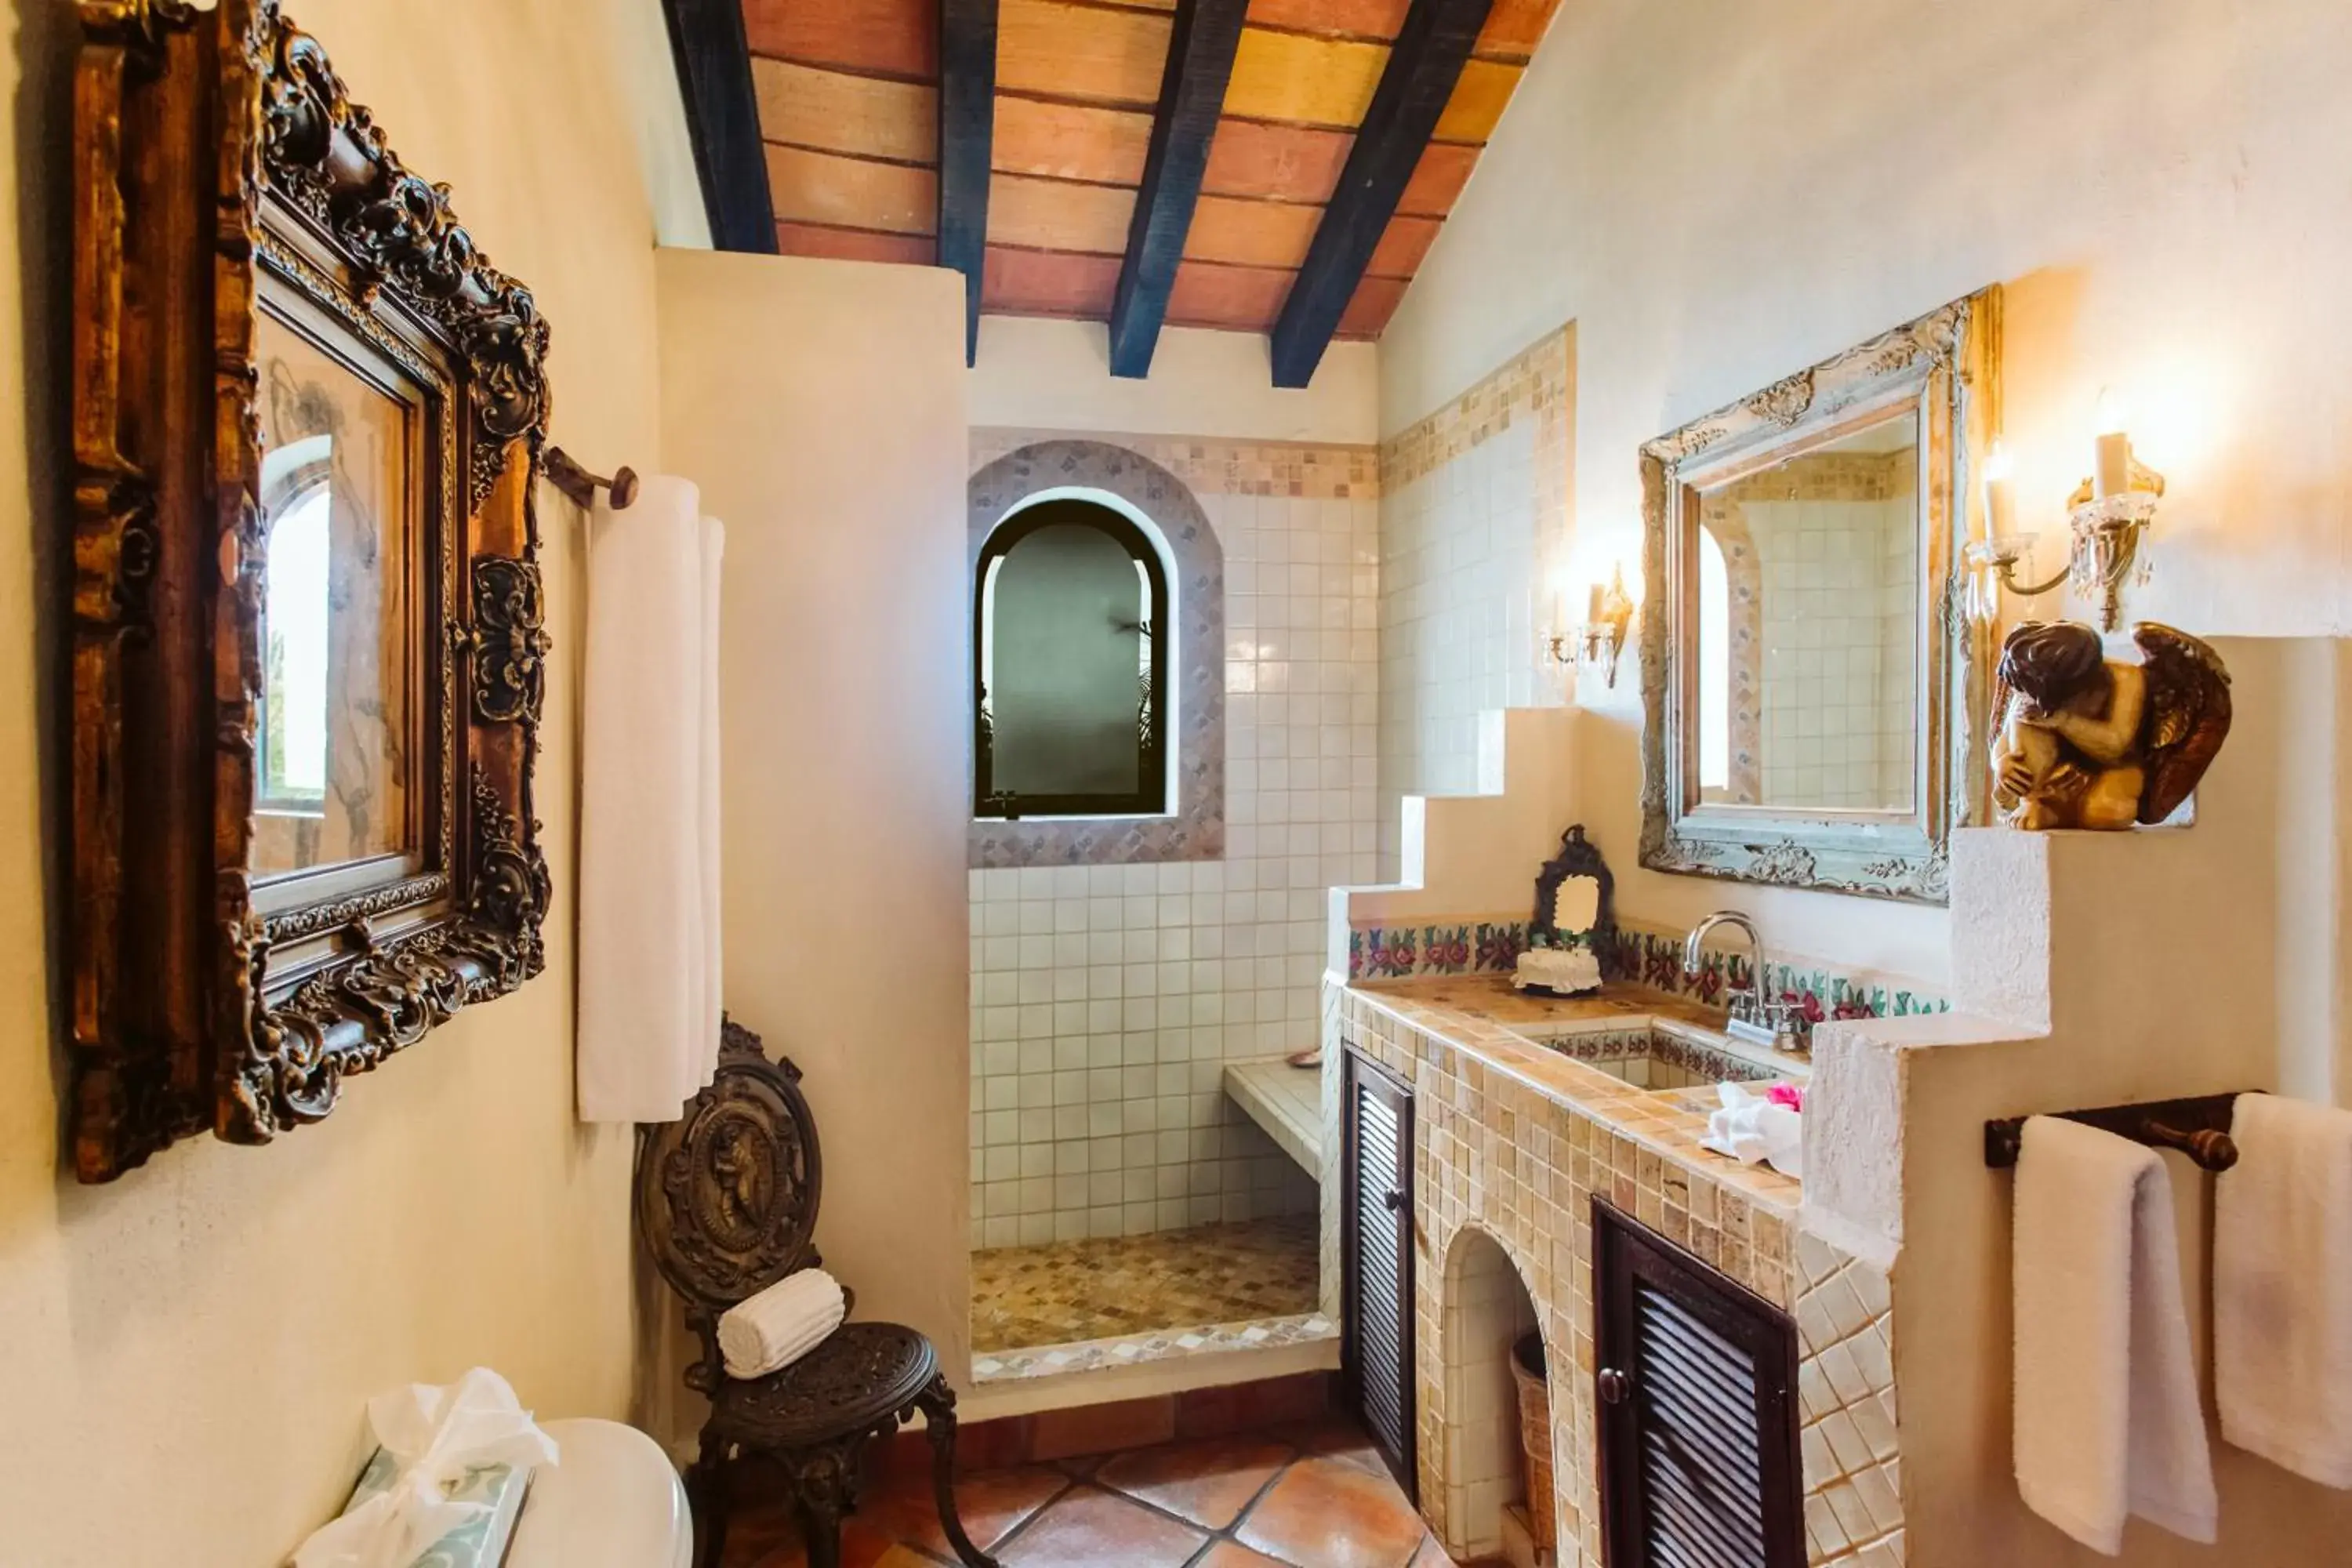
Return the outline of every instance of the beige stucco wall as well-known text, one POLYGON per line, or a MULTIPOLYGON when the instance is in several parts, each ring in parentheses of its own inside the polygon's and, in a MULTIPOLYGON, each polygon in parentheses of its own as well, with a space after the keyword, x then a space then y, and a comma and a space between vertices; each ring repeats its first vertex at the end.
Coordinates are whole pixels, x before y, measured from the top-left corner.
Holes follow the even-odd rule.
MULTIPOLYGON (((2112 384, 2130 405, 2142 455, 2172 480, 2154 541, 2156 577, 2130 609, 2200 633, 2340 636, 2351 629, 2352 391, 2338 366, 2352 302, 2325 281, 2352 264, 2352 206, 2326 199, 2352 118, 2340 81, 2352 58, 2352 12, 2334 0, 2188 0, 2122 7, 2096 0, 1973 0, 1968 5, 1593 0, 1563 6, 1476 174, 1380 347, 1383 433, 1393 436, 1564 321, 1578 323, 1579 378, 1570 599, 1620 562, 1639 576, 1639 443, 1934 307, 1994 281, 2007 286, 2006 428, 2020 474, 2021 527, 2042 530, 2046 569, 2064 494, 2087 470, 2099 389, 2112 384)), ((1942 974, 1946 921, 1939 911, 1636 873, 1639 683, 1632 657, 1613 692, 1587 675, 1576 696, 1603 721, 1587 727, 1585 797, 1632 915, 1680 925, 1727 904, 1759 913, 1768 938, 1792 949, 1934 979, 1942 974)), ((2299 889, 2297 920, 2334 920, 2341 881, 2299 889)), ((2286 986, 2318 986, 2308 962, 2286 986)), ((2055 597, 2013 612, 2056 614, 2055 597)))
MULTIPOLYGON (((0 30, 13 110, 0 123, 0 1561, 47 1568, 169 1563, 240 1568, 272 1563, 339 1503, 362 1458, 362 1401, 385 1386, 495 1365, 544 1414, 627 1415, 632 1365, 627 1132, 576 1126, 570 1090, 579 535, 560 507, 548 506, 547 583, 556 634, 540 799, 558 892, 545 977, 446 1028, 352 1089, 333 1119, 264 1150, 192 1142, 106 1190, 81 1190, 58 1175, 57 868, 62 840, 55 738, 66 500, 60 454, 68 321, 66 167, 72 9, 61 0, 11 0, 0 30)), ((454 184, 458 209, 499 263, 530 282, 555 329, 556 436, 586 461, 651 466, 658 459, 651 213, 640 163, 676 156, 635 145, 636 120, 606 112, 666 62, 622 42, 640 1, 303 0, 298 10, 414 167, 454 184)))
POLYGON ((966 430, 961 290, 953 273, 929 268, 665 250, 659 254, 665 459, 701 485, 706 510, 728 523, 722 644, 727 1001, 731 1014, 802 1067, 824 1146, 824 1192, 818 1241, 829 1268, 858 1292, 858 1314, 905 1321, 929 1332, 959 1381, 968 1367, 969 922, 965 862, 970 742, 966 653, 966 430))

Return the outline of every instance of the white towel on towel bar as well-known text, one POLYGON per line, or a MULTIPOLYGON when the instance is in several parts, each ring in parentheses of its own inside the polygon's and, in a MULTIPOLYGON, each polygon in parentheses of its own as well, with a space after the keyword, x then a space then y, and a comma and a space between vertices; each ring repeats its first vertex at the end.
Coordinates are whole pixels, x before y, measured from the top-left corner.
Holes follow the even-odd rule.
POLYGON ((840 1285, 825 1271, 812 1268, 799 1271, 734 1307, 721 1316, 717 1331, 725 1367, 730 1377, 746 1380, 765 1376, 794 1363, 829 1337, 845 1318, 845 1297, 840 1285))
POLYGON ((2224 1440, 2312 1480, 2335 1488, 2352 1488, 2352 1111, 2252 1093, 2237 1100, 2232 1130, 2241 1158, 2217 1183, 2214 1251, 2214 1323, 2217 1398, 2224 1440))
POLYGON ((583 731, 577 1103, 583 1121, 671 1121, 714 1074, 721 1016, 718 665, 719 573, 725 530, 701 513, 698 488, 679 479, 646 479, 635 505, 616 514, 600 494, 590 537, 583 731))
POLYGON ((2020 1491, 2027 1505, 2077 1541, 2112 1556, 2120 1552, 2126 1516, 2132 1513, 2195 1542, 2216 1540, 2218 1503, 2184 1301, 2169 1178, 2156 1150, 2078 1123, 2038 1116, 2026 1121, 2013 1195, 2014 1463, 2020 1491))

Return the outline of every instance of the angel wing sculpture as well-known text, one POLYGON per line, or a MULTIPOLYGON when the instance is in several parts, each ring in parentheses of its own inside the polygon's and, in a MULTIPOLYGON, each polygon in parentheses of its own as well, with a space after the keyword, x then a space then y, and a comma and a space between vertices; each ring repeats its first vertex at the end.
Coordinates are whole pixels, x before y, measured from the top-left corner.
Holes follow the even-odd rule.
POLYGON ((2099 633, 2080 622, 2028 622, 2008 637, 1999 668, 1992 758, 1995 802, 2007 823, 2031 830, 2066 828, 2118 829, 2165 822, 2189 796, 2224 742, 2232 720, 2230 680, 2223 663, 2209 644, 2167 626, 2142 622, 2132 630, 2140 663, 2108 660, 2099 633))

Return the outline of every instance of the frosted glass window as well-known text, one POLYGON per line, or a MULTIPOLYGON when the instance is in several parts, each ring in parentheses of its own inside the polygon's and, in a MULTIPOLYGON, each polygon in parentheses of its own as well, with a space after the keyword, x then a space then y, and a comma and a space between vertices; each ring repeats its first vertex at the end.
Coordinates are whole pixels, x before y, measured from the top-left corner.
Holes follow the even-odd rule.
POLYGON ((975 607, 977 657, 975 812, 992 817, 1161 814, 1168 805, 1164 744, 1167 587, 1157 552, 1133 521, 1104 506, 1071 499, 1045 502, 1016 513, 991 537, 981 557, 975 607))

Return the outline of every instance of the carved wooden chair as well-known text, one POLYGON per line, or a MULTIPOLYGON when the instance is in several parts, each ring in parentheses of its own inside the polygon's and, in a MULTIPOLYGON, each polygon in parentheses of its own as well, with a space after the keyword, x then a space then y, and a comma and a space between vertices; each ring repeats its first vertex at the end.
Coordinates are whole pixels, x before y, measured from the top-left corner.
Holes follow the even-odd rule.
POLYGON ((813 1242, 822 1184, 816 1129, 793 1063, 769 1061, 757 1035, 728 1020, 714 1082, 686 1105, 680 1121, 640 1129, 635 1173, 637 1226, 658 1271, 686 1302, 688 1324, 701 1344, 701 1360, 686 1373, 687 1384, 709 1397, 710 1411, 687 1484, 702 1527, 698 1568, 719 1568, 728 1531, 729 1467, 740 1455, 763 1455, 782 1468, 803 1523, 811 1568, 837 1568, 842 1521, 856 1508, 863 1452, 871 1439, 889 1436, 920 1409, 933 1449, 935 1491, 943 1530, 961 1562, 976 1568, 997 1568, 971 1542, 958 1517, 953 1489, 956 1400, 927 1337, 911 1328, 882 1322, 847 1322, 805 1357, 767 1377, 741 1381, 727 1374, 716 1334, 724 1311, 796 1271, 821 1264, 813 1242))

